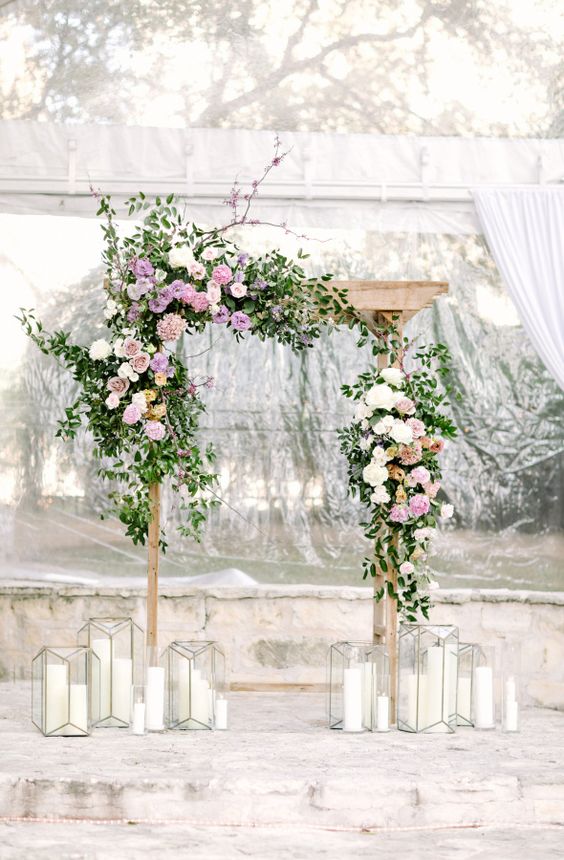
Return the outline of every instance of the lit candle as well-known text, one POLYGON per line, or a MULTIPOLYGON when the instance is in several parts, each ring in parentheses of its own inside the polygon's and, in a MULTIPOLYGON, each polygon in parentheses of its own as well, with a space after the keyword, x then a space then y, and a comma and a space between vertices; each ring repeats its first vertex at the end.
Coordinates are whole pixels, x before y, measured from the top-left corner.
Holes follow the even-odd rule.
POLYGON ((132 733, 136 735, 143 735, 145 732, 145 702, 135 702, 133 706, 133 714, 132 733))
POLYGON ((385 732, 389 731, 389 700, 388 696, 377 696, 377 732, 385 732))
POLYGON ((450 691, 449 664, 448 655, 443 646, 437 645, 429 648, 427 652, 428 661, 427 666, 426 717, 427 732, 449 732, 448 722, 450 691))
POLYGON ((474 692, 475 712, 475 727, 485 729, 494 728, 495 724, 494 719, 493 694, 493 675, 491 666, 482 666, 475 669, 475 688, 474 692))
POLYGON ((68 697, 67 666, 63 664, 47 664, 46 668, 45 689, 45 730, 48 735, 65 726, 68 721, 68 697))
POLYGON ((146 704, 146 726, 149 731, 162 731, 164 727, 164 696, 165 674, 164 668, 156 666, 148 666, 147 671, 146 704))
POLYGON ((215 721, 215 729, 220 730, 226 730, 228 726, 228 701, 224 698, 219 698, 216 700, 215 721))
POLYGON ((88 734, 88 718, 87 714, 88 708, 88 689, 86 684, 70 684, 70 710, 69 727, 64 734, 88 734))
POLYGON ((111 714, 111 641, 108 637, 92 640, 92 650, 98 657, 100 661, 99 678, 94 678, 93 696, 95 702, 99 701, 100 713, 100 720, 106 720, 111 714))
POLYGON ((358 664, 344 669, 343 698, 343 730, 350 732, 359 732, 363 730, 363 678, 361 665, 358 664))
POLYGON ((130 717, 131 686, 132 682, 132 660, 128 658, 118 658, 114 657, 112 665, 112 716, 128 724, 130 717))

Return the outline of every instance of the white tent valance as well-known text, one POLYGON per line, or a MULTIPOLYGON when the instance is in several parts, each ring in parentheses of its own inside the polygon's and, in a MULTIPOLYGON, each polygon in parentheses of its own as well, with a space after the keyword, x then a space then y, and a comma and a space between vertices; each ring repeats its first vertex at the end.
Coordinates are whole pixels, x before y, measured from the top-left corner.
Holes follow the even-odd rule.
MULTIPOLYGON (((457 233, 480 232, 469 188, 510 185, 532 186, 564 179, 564 140, 427 138, 350 134, 285 132, 280 137, 290 153, 262 187, 256 216, 273 221, 288 221, 295 227, 325 228, 360 227, 384 231, 457 233)), ((100 125, 64 125, 11 120, 0 122, 0 212, 24 214, 94 215, 90 186, 112 194, 119 202, 139 190, 154 194, 174 192, 185 197, 194 218, 217 223, 219 208, 236 176, 242 184, 258 175, 272 154, 274 132, 228 129, 177 129, 100 125)))

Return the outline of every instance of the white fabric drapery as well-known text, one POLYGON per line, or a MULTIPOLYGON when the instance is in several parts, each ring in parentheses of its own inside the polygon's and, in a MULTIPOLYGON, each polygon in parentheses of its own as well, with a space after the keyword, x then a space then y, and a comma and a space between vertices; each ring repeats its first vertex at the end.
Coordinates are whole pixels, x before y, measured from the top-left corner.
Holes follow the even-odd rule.
POLYGON ((537 352, 560 386, 564 389, 564 189, 556 187, 540 188, 474 189, 473 194, 479 218, 493 257, 507 286, 512 299, 517 308, 522 324, 537 352))

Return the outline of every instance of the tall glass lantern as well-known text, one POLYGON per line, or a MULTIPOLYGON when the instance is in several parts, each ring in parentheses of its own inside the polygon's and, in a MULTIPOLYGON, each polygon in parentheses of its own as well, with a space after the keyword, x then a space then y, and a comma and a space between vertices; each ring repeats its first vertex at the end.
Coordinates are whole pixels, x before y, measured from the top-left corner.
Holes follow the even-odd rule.
POLYGON ((403 731, 414 732, 455 732, 457 723, 458 627, 450 626, 405 624, 400 627, 399 640, 398 703, 398 728, 403 731))
POLYGON ((144 636, 142 629, 129 618, 91 618, 80 630, 78 634, 79 643, 90 647, 97 656, 100 662, 99 692, 100 714, 98 725, 102 727, 129 727, 131 704, 131 686, 143 684, 144 636))
POLYGON ((43 647, 32 661, 32 720, 45 736, 87 736, 99 717, 99 700, 98 696, 100 673, 100 663, 97 656, 87 647, 78 646, 74 647, 43 647))
POLYGON ((458 677, 457 700, 457 726, 473 726, 473 696, 474 666, 478 656, 479 646, 473 643, 459 643, 458 658, 458 677))
POLYGON ((216 724, 218 699, 225 694, 225 656, 216 643, 209 641, 173 641, 164 653, 166 684, 166 723, 168 728, 183 730, 212 730, 216 728, 225 728, 222 715, 220 724, 216 724))
POLYGON ((351 732, 361 732, 366 730, 387 731, 389 727, 389 662, 385 646, 363 641, 343 641, 331 645, 328 656, 328 723, 330 728, 351 732))

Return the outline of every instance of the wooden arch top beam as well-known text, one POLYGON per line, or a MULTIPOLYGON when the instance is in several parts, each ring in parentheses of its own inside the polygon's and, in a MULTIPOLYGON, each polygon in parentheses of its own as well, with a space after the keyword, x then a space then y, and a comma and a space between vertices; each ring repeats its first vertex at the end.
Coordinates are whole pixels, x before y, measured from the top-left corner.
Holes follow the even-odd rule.
POLYGON ((392 314, 401 314, 401 323, 405 323, 419 311, 430 306, 435 298, 448 293, 448 282, 442 281, 410 281, 345 280, 329 282, 331 286, 347 290, 349 300, 354 307, 365 315, 367 322, 373 321, 378 323, 378 313, 388 317, 392 314))

